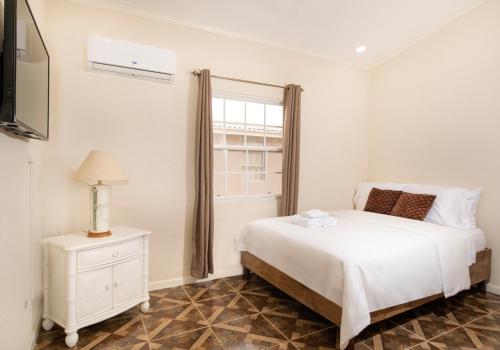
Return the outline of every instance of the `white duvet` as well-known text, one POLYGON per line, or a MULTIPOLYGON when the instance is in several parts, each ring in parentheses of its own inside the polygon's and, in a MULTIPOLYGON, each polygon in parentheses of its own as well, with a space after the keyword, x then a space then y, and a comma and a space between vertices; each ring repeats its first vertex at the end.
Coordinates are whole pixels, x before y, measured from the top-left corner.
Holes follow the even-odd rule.
POLYGON ((290 217, 257 220, 249 223, 237 242, 238 250, 247 251, 265 261, 343 308, 340 334, 341 348, 347 347, 348 341, 370 324, 370 312, 415 300, 443 292, 446 298, 470 287, 469 265, 473 263, 474 252, 470 252, 472 245, 463 230, 414 220, 353 210, 344 210, 331 213, 338 221, 338 225, 326 228, 305 228, 290 223, 290 217))

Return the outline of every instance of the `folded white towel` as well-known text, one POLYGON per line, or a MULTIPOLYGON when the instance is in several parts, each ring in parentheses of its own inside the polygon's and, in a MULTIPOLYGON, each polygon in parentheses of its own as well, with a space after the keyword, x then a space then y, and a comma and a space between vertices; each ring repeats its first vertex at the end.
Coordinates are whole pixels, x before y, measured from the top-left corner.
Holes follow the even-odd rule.
POLYGON ((291 223, 294 224, 302 226, 308 228, 320 228, 334 226, 337 224, 337 219, 331 216, 316 218, 308 218, 304 217, 301 215, 296 215, 291 218, 291 223))
POLYGON ((302 212, 300 215, 304 217, 311 218, 319 218, 328 217, 329 215, 329 213, 318 209, 313 209, 311 210, 302 212))

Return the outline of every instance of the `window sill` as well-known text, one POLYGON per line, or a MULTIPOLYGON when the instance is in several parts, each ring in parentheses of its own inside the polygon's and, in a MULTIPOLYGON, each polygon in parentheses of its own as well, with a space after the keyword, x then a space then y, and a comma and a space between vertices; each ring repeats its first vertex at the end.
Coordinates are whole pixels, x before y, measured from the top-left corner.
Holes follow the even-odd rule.
POLYGON ((238 203, 257 202, 261 202, 276 201, 281 198, 281 195, 256 195, 254 196, 234 196, 215 198, 214 201, 216 203, 238 203))

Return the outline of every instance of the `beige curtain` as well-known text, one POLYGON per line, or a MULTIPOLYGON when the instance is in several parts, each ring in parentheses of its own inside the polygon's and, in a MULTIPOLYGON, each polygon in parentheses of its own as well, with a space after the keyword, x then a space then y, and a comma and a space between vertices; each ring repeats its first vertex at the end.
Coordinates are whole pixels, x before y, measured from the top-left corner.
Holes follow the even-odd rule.
POLYGON ((196 184, 194 215, 194 222, 192 238, 192 252, 191 275, 196 278, 207 278, 209 273, 213 273, 213 233, 214 229, 213 186, 213 154, 212 111, 212 97, 211 88, 210 71, 205 69, 200 72, 198 85, 199 89, 198 93, 197 110, 196 147, 195 180, 196 184))
POLYGON ((281 203, 281 216, 293 215, 297 213, 298 199, 299 170, 300 150, 300 127, 301 105, 301 95, 302 89, 300 86, 290 84, 284 90, 284 125, 283 148, 282 192, 281 203))

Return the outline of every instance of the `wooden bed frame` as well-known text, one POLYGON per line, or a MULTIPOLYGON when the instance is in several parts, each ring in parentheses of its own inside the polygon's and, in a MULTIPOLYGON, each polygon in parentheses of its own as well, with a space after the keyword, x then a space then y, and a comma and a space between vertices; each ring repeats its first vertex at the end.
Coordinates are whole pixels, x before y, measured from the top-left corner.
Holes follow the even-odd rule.
MULTIPOLYGON (((244 278, 249 280, 251 273, 254 273, 284 292, 289 295, 338 326, 341 324, 342 307, 331 301, 292 278, 276 268, 253 255, 247 252, 241 252, 241 260, 244 270, 244 278)), ((476 285, 482 292, 486 292, 486 284, 490 277, 491 265, 491 249, 486 249, 476 253, 476 263, 470 266, 469 270, 471 282, 471 285, 476 285)), ((443 297, 442 293, 417 300, 373 312, 371 312, 371 324, 387 319, 396 315, 415 308, 429 302, 443 297)), ((337 348, 339 348, 339 332, 337 332, 337 348)), ((351 342, 348 348, 352 348, 354 344, 351 342)))

